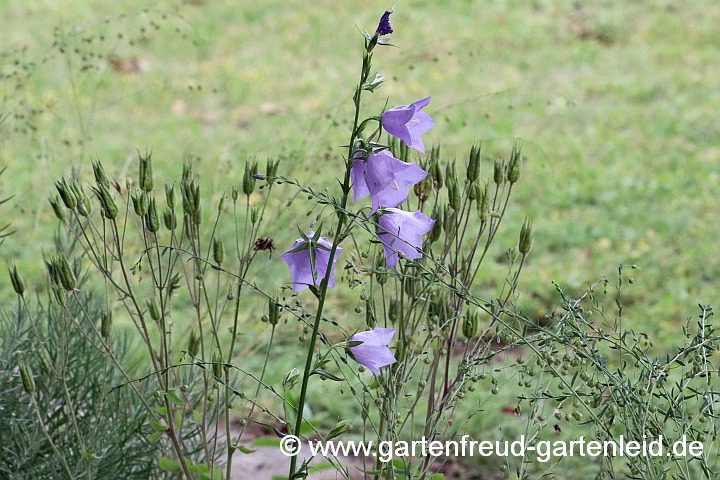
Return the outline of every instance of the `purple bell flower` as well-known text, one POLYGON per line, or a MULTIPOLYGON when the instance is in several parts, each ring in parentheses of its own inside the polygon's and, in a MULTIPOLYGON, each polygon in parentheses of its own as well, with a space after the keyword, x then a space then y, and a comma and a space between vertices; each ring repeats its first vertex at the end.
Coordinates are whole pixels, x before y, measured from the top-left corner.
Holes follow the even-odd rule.
MULTIPOLYGON (((323 278, 328 277, 328 287, 336 287, 336 279, 335 279, 337 256, 343 252, 343 248, 337 246, 337 251, 332 266, 331 270, 328 274, 327 269, 332 244, 327 237, 321 237, 315 242, 311 242, 310 246, 304 239, 296 239, 289 251, 280 257, 287 263, 291 274, 293 286, 292 287, 293 291, 298 292, 307 289, 309 285, 319 286, 323 278), (311 246, 315 248, 315 270, 313 273, 310 251, 311 246)), ((312 239, 316 232, 310 231, 307 235, 308 239, 312 239)))
POLYGON ((354 161, 351 172, 355 202, 371 194, 372 206, 372 213, 376 212, 380 207, 396 207, 402 204, 408 197, 408 186, 417 184, 429 174, 414 163, 407 163, 393 157, 389 151, 383 150, 369 156, 367 160, 358 159, 354 161))
POLYGON ((387 261, 387 268, 393 268, 399 257, 398 252, 402 253, 404 258, 417 259, 423 256, 422 249, 423 243, 422 236, 431 230, 436 222, 419 211, 412 213, 393 208, 388 208, 383 211, 378 221, 377 235, 384 245, 384 254, 387 261))
POLYGON ((408 105, 393 107, 384 113, 382 119, 382 126, 388 133, 404 141, 407 146, 424 153, 424 144, 420 136, 426 133, 435 125, 435 121, 426 113, 422 109, 430 103, 431 97, 428 97, 408 105))
POLYGON ((387 328, 375 327, 370 331, 358 332, 349 339, 351 341, 362 341, 363 343, 357 346, 349 347, 349 353, 356 362, 368 368, 376 376, 380 376, 380 368, 395 363, 396 359, 387 346, 392 340, 396 330, 392 328, 387 328))

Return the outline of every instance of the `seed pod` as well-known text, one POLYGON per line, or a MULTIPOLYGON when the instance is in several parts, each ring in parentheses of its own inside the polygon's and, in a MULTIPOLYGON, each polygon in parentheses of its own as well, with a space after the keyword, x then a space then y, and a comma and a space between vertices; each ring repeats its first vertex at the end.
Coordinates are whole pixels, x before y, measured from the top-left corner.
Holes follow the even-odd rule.
POLYGON ((160 312, 158 308, 154 298, 151 298, 146 300, 146 304, 148 309, 148 311, 152 319, 157 322, 159 321, 161 317, 160 312))
POLYGON ((77 205, 77 201, 71 189, 64 178, 60 179, 62 180, 56 182, 56 188, 60 197, 67 208, 73 210, 77 205))
POLYGON ((389 320, 394 324, 399 320, 401 312, 400 311, 400 302, 396 299, 391 299, 389 304, 388 315, 389 320))
POLYGON ((192 330, 189 337, 187 350, 192 357, 196 357, 199 351, 200 341, 196 334, 194 330, 192 330))
POLYGON ((223 240, 215 238, 213 241, 213 256, 214 260, 217 265, 221 265, 224 260, 224 245, 223 240))
POLYGON ((480 193, 479 186, 477 183, 472 183, 468 185, 468 198, 471 202, 474 201, 479 198, 480 193))
POLYGON ((192 216, 193 223, 196 225, 200 225, 202 221, 202 210, 200 204, 198 204, 196 209, 192 216))
POLYGON ((131 197, 134 211, 138 217, 142 217, 146 215, 148 208, 148 202, 146 194, 144 191, 137 190, 135 194, 131 197))
POLYGON ((326 437, 325 441, 335 438, 350 430, 351 426, 350 421, 346 420, 341 420, 333 427, 326 437))
POLYGON ((512 184, 516 183, 519 180, 521 172, 521 153, 520 149, 517 145, 513 145, 513 149, 511 155, 508 167, 508 175, 507 173, 508 181, 512 184))
POLYGON ((56 258, 55 264, 57 273, 61 284, 64 289, 69 292, 75 289, 76 285, 76 279, 74 274, 68 263, 66 258, 63 254, 59 254, 56 258))
POLYGON ((87 217, 91 214, 92 210, 92 203, 89 197, 85 196, 83 196, 82 202, 78 203, 78 213, 79 213, 84 216, 87 217))
POLYGON ((279 164, 279 160, 274 160, 268 159, 266 165, 266 180, 269 185, 272 185, 276 180, 279 164))
POLYGON ((64 211, 59 204, 60 200, 56 194, 55 196, 50 196, 48 200, 57 219, 64 223, 65 217, 64 211))
POLYGON ((461 198, 460 189, 457 180, 453 179, 448 179, 448 185, 447 183, 448 191, 448 198, 450 207, 457 212, 461 207, 461 198))
POLYGON ((173 211, 175 207, 175 183, 165 183, 165 194, 167 207, 173 211))
MULTIPOLYGON (((73 182, 70 186, 71 191, 75 199, 76 205, 80 211, 82 209, 85 197, 84 192, 82 186, 77 183, 78 182, 73 182)), ((80 213, 86 214, 81 211, 80 213)))
POLYGON ((246 162, 243 177, 243 192, 248 196, 252 194, 255 188, 255 184, 256 180, 253 175, 257 173, 257 163, 250 164, 249 162, 246 162))
POLYGON ((99 187, 103 187, 109 190, 110 188, 110 183, 106 174, 104 168, 102 164, 99 160, 95 160, 97 161, 92 162, 92 166, 94 177, 98 186, 99 187))
POLYGON ((365 303, 366 322, 367 328, 371 329, 375 328, 376 324, 376 318, 374 314, 373 307, 369 299, 365 303))
POLYGON ((466 172, 466 177, 469 182, 475 182, 479 178, 480 170, 481 145, 473 145, 470 152, 468 164, 466 172))
MULTIPOLYGON (((429 198, 431 191, 433 187, 433 181, 431 176, 427 175, 423 180, 414 185, 414 192, 417 197, 421 202, 425 202, 429 198)), ((420 166, 424 170, 428 167, 424 164, 420 166)))
MULTIPOLYGON (((488 221, 490 213, 489 196, 488 188, 487 184, 482 188, 477 205, 477 209, 478 213, 481 223, 484 223, 488 221)), ((479 185, 477 189, 480 189, 479 185)))
POLYGON ((521 229, 520 236, 518 244, 518 249, 523 256, 527 255, 531 251, 532 247, 533 238, 532 229, 532 220, 526 218, 521 229))
POLYGON ((150 193, 153 189, 153 174, 151 154, 147 154, 146 156, 140 156, 139 177, 139 185, 144 191, 150 193))
POLYGON ((175 213, 173 210, 166 208, 163 214, 163 218, 164 224, 167 229, 171 231, 175 230, 177 226, 177 221, 175 213))
POLYGON ((440 237, 442 233, 443 229, 443 215, 444 207, 440 206, 435 209, 432 215, 432 217, 435 221, 432 229, 428 237, 430 243, 436 242, 440 237))
POLYGON ((496 160, 494 164, 494 173, 493 178, 496 185, 500 185, 504 183, 505 179, 505 167, 504 163, 496 160))
POLYGON ((213 351, 212 360, 212 368, 213 374, 216 379, 221 380, 223 376, 223 370, 222 359, 213 351))
POLYGON ((253 225, 257 223, 259 219, 260 213, 259 207, 254 207, 251 211, 251 222, 253 225))
POLYGON ((478 327, 478 314, 474 312, 470 314, 467 314, 463 321, 462 332, 466 339, 470 340, 476 336, 478 327))
POLYGON ((112 331, 112 324, 113 320, 112 311, 108 310, 103 313, 101 319, 101 334, 103 338, 107 340, 110 336, 112 331))
POLYGON ((9 266, 8 269, 11 282, 13 289, 18 296, 24 296, 25 286, 24 282, 19 273, 17 269, 16 265, 12 264, 14 265, 9 266))
POLYGON ((54 296, 59 306, 63 307, 66 302, 66 293, 62 286, 57 284, 53 284, 51 288, 54 296))
POLYGON ((18 366, 24 390, 28 394, 32 394, 35 390, 35 384, 33 376, 32 371, 24 362, 20 362, 18 366))
POLYGON ((268 303, 269 313, 268 318, 270 325, 277 325, 280 315, 280 305, 277 300, 278 299, 269 298, 268 303))
POLYGON ((453 237, 456 227, 456 212, 450 206, 446 206, 444 213, 444 229, 446 238, 453 237))
POLYGON ((145 216, 146 226, 150 232, 155 233, 160 230, 160 224, 156 206, 156 202, 154 198, 149 199, 147 215, 145 216))
POLYGON ((98 199, 102 207, 103 211, 103 215, 107 218, 111 220, 115 219, 118 213, 118 209, 116 204, 109 190, 105 186, 100 183, 99 182, 97 187, 93 187, 93 191, 98 199))
POLYGON ((376 272, 375 272, 377 284, 384 285, 387 281, 388 275, 386 271, 386 262, 383 255, 379 254, 376 259, 375 268, 376 272))
POLYGON ((436 191, 438 191, 442 189, 444 181, 443 176, 442 170, 438 161, 435 159, 431 165, 431 170, 433 185, 436 191))

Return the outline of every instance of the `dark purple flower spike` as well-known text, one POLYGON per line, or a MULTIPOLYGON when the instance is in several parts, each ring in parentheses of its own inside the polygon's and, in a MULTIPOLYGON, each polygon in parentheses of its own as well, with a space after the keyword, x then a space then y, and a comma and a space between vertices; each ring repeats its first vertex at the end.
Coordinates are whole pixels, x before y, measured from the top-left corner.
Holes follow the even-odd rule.
POLYGON ((408 147, 412 148, 424 153, 424 144, 420 136, 426 133, 435 125, 435 121, 426 113, 422 109, 430 103, 431 96, 408 105, 393 107, 384 113, 382 119, 382 126, 389 134, 403 140, 408 147))
POLYGON ((349 340, 354 342, 361 341, 360 345, 349 347, 350 354, 356 362, 366 367, 376 376, 380 376, 380 368, 395 363, 396 359, 387 346, 392 340, 396 330, 392 328, 386 328, 376 327, 369 331, 360 332, 352 336, 349 340))
POLYGON ((422 235, 426 234, 433 228, 435 221, 419 211, 412 213, 393 208, 384 209, 378 221, 377 235, 384 246, 384 253, 387 263, 387 268, 393 268, 399 257, 398 253, 402 253, 404 258, 417 259, 423 256, 422 250, 423 242, 422 235))
POLYGON ((393 33, 393 31, 390 22, 390 16, 392 13, 392 11, 386 11, 381 18, 375 33, 379 36, 381 36, 393 33))
POLYGON ((294 242, 289 251, 282 255, 282 259, 287 263, 292 277, 293 291, 298 292, 306 289, 311 285, 318 286, 327 275, 328 279, 328 287, 335 287, 336 283, 335 277, 337 257, 344 249, 338 246, 330 273, 327 269, 332 244, 327 237, 320 237, 316 241, 314 237, 316 232, 310 231, 304 238, 298 239, 294 242))
POLYGON ((402 204, 408 197, 408 186, 417 184, 429 174, 414 163, 407 163, 393 157, 389 151, 384 150, 369 156, 366 161, 361 159, 355 160, 351 172, 354 194, 354 201, 358 201, 371 194, 372 204, 372 214, 382 207, 396 207, 402 204))

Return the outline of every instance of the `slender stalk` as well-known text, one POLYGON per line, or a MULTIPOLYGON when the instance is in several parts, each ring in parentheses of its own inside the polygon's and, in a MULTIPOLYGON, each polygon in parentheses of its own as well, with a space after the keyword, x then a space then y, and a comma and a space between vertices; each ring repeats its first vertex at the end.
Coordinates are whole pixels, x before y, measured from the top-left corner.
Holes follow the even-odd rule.
POLYGON ((60 452, 52 440, 47 430, 40 414, 39 408, 36 402, 34 395, 31 394, 31 401, 34 407, 35 413, 42 430, 46 438, 47 439, 56 455, 60 460, 67 475, 70 480, 75 479, 64 457, 60 452))

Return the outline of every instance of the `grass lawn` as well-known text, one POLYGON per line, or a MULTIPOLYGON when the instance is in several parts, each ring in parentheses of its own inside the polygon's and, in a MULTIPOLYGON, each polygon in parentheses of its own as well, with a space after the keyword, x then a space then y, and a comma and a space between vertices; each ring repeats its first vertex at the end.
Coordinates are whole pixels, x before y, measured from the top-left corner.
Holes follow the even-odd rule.
MULTIPOLYGON (((697 302, 714 304, 720 285, 720 227, 717 194, 720 183, 720 3, 713 1, 458 1, 452 3, 416 0, 395 3, 393 43, 400 48, 377 51, 373 64, 388 80, 366 105, 370 113, 432 95, 428 113, 438 121, 425 143, 440 142, 447 157, 464 159, 472 141, 483 140, 486 176, 496 155, 506 157, 514 141, 521 141, 527 162, 494 256, 499 260, 484 272, 481 283, 491 287, 504 279, 503 250, 514 245, 524 216, 535 217, 535 244, 520 284, 522 306, 540 318, 556 302, 552 279, 577 293, 605 275, 612 278, 620 262, 641 266, 625 302, 633 311, 637 329, 655 333, 657 349, 677 336, 684 318, 695 313, 697 302)), ((137 175, 137 150, 152 150, 157 182, 179 177, 183 161, 191 161, 203 175, 202 188, 217 200, 241 179, 245 160, 282 157, 281 173, 317 188, 334 188, 349 128, 352 89, 360 66, 361 29, 372 29, 388 2, 276 1, 250 2, 210 1, 163 2, 97 1, 31 2, 8 0, 0 2, 0 113, 9 116, 0 126, 0 167, 8 166, 0 181, 0 194, 16 196, 1 212, 18 232, 1 247, 0 254, 37 282, 45 270, 40 255, 50 250, 56 222, 47 200, 55 179, 74 170, 91 179, 90 159, 101 158, 114 179, 137 175)), ((284 186, 268 208, 279 212, 264 231, 282 251, 313 218, 304 216, 311 203, 300 197, 288 208, 282 206, 295 192, 284 186)), ((249 310, 240 358, 252 365, 259 362, 266 334, 258 311, 249 310)), ((283 353, 270 367, 273 382, 302 360, 293 325, 278 340, 283 353)), ((261 262, 263 288, 275 290, 290 279, 277 253, 261 262)), ((356 294, 339 288, 330 313, 345 323, 361 325, 362 316, 344 313, 361 303, 356 294)), ((343 413, 341 405, 325 405, 321 399, 336 388, 328 384, 314 392, 313 402, 331 423, 343 413)), ((502 402, 493 400, 482 420, 472 420, 473 431, 494 429, 502 402)), ((10 282, 2 276, 0 294, 9 299, 10 282)), ((487 399, 487 392, 478 389, 478 402, 487 399)), ((221 231, 230 239, 231 224, 221 231)))

